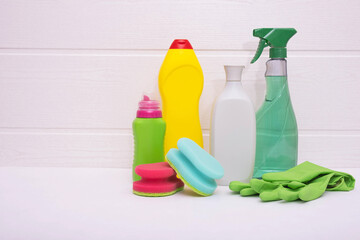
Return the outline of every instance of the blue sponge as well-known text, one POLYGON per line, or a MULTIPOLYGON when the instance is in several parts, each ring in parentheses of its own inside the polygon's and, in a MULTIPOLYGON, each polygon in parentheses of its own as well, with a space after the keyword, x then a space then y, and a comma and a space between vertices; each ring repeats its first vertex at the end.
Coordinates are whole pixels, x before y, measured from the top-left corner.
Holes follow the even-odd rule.
POLYGON ((199 146, 193 141, 187 138, 182 138, 178 140, 177 145, 179 149, 170 149, 166 156, 167 160, 170 165, 177 173, 179 178, 188 186, 197 193, 204 196, 208 196, 212 194, 216 189, 217 185, 214 179, 220 179, 224 174, 224 170, 217 160, 199 146))

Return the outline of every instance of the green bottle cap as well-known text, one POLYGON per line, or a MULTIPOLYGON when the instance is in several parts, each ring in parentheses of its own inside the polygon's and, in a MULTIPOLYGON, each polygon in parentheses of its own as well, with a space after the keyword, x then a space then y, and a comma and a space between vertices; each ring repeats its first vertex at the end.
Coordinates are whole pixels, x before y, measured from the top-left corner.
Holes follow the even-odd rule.
POLYGON ((298 32, 293 28, 260 28, 253 30, 253 36, 260 38, 259 46, 255 55, 251 62, 252 64, 261 56, 262 52, 265 47, 270 46, 270 53, 269 51, 270 58, 287 58, 287 53, 286 46, 290 38, 298 32))

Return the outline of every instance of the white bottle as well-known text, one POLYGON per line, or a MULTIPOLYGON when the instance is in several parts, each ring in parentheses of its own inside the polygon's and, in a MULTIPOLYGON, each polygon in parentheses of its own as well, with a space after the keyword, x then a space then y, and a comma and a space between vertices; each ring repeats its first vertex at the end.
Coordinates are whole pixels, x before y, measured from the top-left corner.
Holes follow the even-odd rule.
POLYGON ((255 112, 251 101, 243 89, 241 82, 241 76, 244 66, 225 66, 226 76, 226 84, 224 90, 217 99, 214 105, 212 114, 210 138, 210 149, 211 153, 220 163, 223 166, 225 173, 224 177, 218 181, 218 185, 229 185, 230 181, 234 180, 248 183, 252 177, 255 158, 256 136, 256 123, 255 112))

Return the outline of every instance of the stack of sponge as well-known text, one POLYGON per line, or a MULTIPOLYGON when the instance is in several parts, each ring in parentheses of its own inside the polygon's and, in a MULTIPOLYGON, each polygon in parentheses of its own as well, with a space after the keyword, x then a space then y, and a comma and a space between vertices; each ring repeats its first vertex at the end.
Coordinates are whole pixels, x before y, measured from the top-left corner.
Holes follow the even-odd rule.
POLYGON ((222 178, 224 174, 224 170, 217 160, 190 139, 186 138, 180 138, 177 143, 178 149, 170 149, 166 156, 167 164, 166 162, 140 165, 135 168, 135 171, 142 179, 133 183, 133 192, 138 195, 143 196, 166 196, 171 195, 183 189, 184 183, 191 189, 198 194, 204 196, 211 196, 217 187, 216 179, 222 178), (176 173, 179 178, 176 177, 176 173))

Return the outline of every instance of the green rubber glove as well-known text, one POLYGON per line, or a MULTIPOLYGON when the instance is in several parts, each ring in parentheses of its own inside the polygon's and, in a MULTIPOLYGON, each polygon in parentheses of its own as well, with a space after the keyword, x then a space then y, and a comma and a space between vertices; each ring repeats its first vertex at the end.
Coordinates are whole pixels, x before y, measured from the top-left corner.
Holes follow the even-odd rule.
POLYGON ((293 201, 299 198, 299 191, 306 185, 298 182, 292 182, 289 184, 273 183, 258 179, 253 179, 247 184, 236 181, 232 181, 229 186, 232 191, 239 192, 241 196, 259 195, 262 201, 271 201, 280 200, 293 201))
POLYGON ((334 171, 309 162, 305 162, 297 166, 284 172, 268 173, 263 175, 263 180, 256 179, 252 179, 249 184, 234 181, 230 183, 229 188, 243 196, 257 195, 258 194, 262 201, 273 201, 277 200, 294 201, 298 199, 305 201, 310 201, 319 198, 326 191, 349 191, 354 189, 355 179, 350 174, 334 171))

